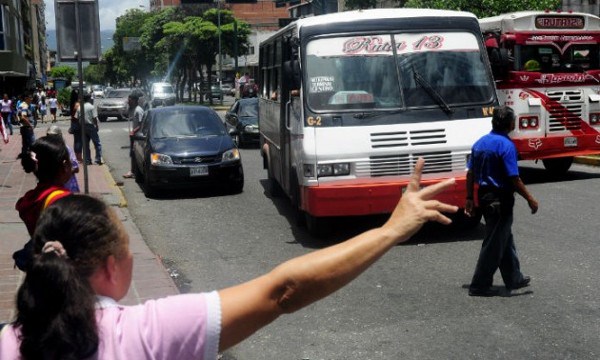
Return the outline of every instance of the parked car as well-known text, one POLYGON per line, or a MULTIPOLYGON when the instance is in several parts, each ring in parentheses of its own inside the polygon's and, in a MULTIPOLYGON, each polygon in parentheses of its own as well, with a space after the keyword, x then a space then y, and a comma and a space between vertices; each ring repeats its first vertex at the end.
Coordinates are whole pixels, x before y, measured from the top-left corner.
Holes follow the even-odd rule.
POLYGON ((223 94, 224 95, 231 95, 232 89, 234 92, 234 89, 232 85, 230 84, 222 84, 221 87, 221 91, 223 94))
POLYGON ((229 132, 233 132, 233 139, 237 146, 242 147, 247 144, 252 143, 258 144, 259 140, 259 129, 258 106, 258 98, 245 98, 243 99, 236 100, 229 110, 225 113, 225 122, 229 132))
POLYGON ((242 192, 244 183, 244 177, 240 153, 219 116, 214 110, 203 106, 173 106, 149 109, 146 113, 141 127, 133 136, 133 153, 131 167, 137 182, 143 182, 143 189, 147 196, 154 196, 159 188, 199 188, 207 186, 223 186, 235 193, 242 192))
POLYGON ((218 84, 215 84, 211 85, 210 91, 207 95, 206 93, 205 96, 206 101, 210 100, 209 99, 209 94, 212 99, 221 99, 223 94, 223 93, 219 85, 218 84))
POLYGON ((150 101, 152 107, 163 106, 170 106, 175 105, 176 101, 176 95, 173 88, 171 84, 164 82, 153 83, 150 90, 150 101))
POLYGON ((99 121, 103 122, 107 121, 108 117, 116 117, 119 121, 128 116, 128 98, 131 93, 135 91, 142 95, 139 99, 139 105, 143 108, 147 108, 145 97, 139 89, 123 88, 120 88, 109 91, 104 98, 96 99, 94 103, 98 114, 99 121))

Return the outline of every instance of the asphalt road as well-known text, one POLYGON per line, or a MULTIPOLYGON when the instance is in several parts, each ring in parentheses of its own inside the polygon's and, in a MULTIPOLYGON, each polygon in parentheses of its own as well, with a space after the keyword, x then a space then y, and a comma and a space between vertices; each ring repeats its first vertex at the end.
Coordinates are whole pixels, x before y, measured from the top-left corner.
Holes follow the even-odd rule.
MULTIPOLYGON (((263 359, 600 359, 600 295, 599 237, 600 169, 574 164, 569 175, 559 179, 549 177, 538 164, 527 162, 521 166, 522 177, 541 204, 538 214, 532 216, 525 201, 519 198, 516 202, 514 231, 523 271, 532 277, 532 285, 513 294, 490 298, 473 298, 466 295, 483 236, 483 227, 466 232, 457 232, 441 226, 429 226, 408 243, 394 248, 380 261, 350 285, 326 299, 296 313, 283 317, 224 354, 223 359, 257 360, 263 359)), ((382 218, 344 219, 336 222, 336 234, 328 241, 312 239, 304 229, 296 226, 287 200, 269 198, 262 162, 256 148, 242 150, 246 184, 242 194, 228 195, 213 191, 173 192, 160 199, 146 199, 139 184, 121 177, 129 168, 127 122, 102 123, 100 133, 106 161, 116 181, 122 181, 130 212, 151 249, 163 258, 183 291, 207 291, 234 285, 267 272, 282 261, 344 239, 380 223, 382 218)), ((498 273, 495 284, 503 285, 498 273)))

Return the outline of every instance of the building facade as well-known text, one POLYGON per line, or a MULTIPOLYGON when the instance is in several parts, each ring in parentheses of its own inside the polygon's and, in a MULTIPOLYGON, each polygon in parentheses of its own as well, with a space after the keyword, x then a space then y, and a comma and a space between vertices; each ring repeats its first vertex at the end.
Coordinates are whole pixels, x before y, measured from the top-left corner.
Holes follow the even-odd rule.
POLYGON ((44 81, 46 74, 46 58, 45 17, 44 11, 45 7, 43 0, 0 0, 0 92, 12 95, 18 95, 33 89, 44 81))

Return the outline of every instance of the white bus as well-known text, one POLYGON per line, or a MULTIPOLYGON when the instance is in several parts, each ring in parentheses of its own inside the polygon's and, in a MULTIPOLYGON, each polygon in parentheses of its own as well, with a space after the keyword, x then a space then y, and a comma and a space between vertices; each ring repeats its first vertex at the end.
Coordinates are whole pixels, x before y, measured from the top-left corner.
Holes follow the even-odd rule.
POLYGON ((492 62, 499 102, 511 106, 517 115, 517 123, 511 137, 516 145, 521 159, 542 159, 547 170, 559 174, 568 171, 574 156, 600 153, 600 19, 592 14, 564 12, 529 12, 510 13, 488 18, 480 19, 480 23, 492 62))
POLYGON ((391 212, 408 182, 410 173, 419 157, 426 159, 423 185, 451 177, 458 178, 455 188, 441 195, 438 199, 463 207, 466 193, 465 182, 466 159, 474 142, 491 129, 490 115, 497 101, 491 72, 477 19, 471 13, 422 9, 376 9, 338 13, 299 19, 280 30, 260 45, 259 73, 259 111, 261 152, 272 191, 285 193, 304 216, 310 232, 314 234, 327 227, 326 218, 336 216, 358 216, 391 212))

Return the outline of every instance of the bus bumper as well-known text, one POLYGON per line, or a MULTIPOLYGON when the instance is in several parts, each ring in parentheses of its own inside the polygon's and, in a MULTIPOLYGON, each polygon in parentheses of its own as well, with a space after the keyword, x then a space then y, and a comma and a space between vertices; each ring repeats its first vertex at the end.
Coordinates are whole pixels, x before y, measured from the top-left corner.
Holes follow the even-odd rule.
MULTIPOLYGON (((391 213, 397 204, 402 193, 406 188, 409 180, 400 182, 374 183, 364 184, 324 185, 301 188, 302 199, 301 208, 309 214, 316 217, 366 215, 391 213)), ((466 177, 456 178, 456 183, 445 191, 434 198, 437 200, 464 208, 466 193, 466 177)), ((442 181, 444 179, 429 179, 420 181, 423 187, 442 181)))
POLYGON ((600 153, 600 134, 586 134, 582 135, 571 135, 521 139, 512 139, 515 144, 521 160, 530 160, 563 157, 580 156, 596 154, 600 153))

